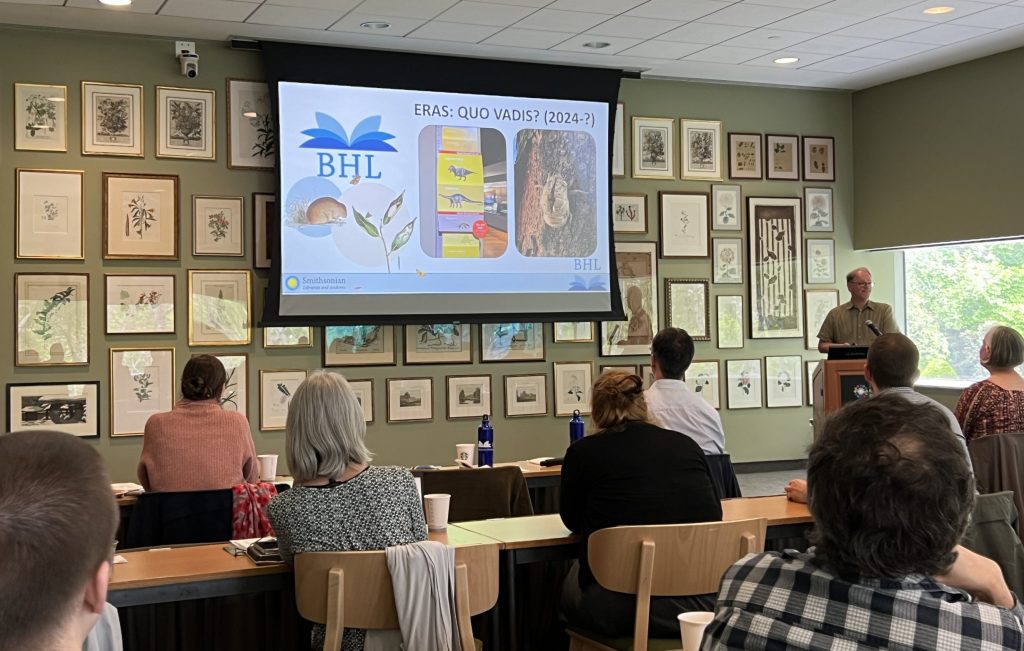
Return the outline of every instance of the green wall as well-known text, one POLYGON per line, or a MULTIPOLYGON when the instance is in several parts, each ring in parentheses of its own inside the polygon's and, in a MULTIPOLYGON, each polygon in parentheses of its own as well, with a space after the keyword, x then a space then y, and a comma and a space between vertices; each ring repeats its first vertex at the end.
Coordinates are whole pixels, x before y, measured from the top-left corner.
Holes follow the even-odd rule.
MULTIPOLYGON (((200 43, 201 75, 193 81, 179 75, 170 40, 6 28, 0 30, 0 58, 17 64, 0 67, 0 88, 12 90, 15 82, 64 84, 68 86, 68 154, 13 151, 11 101, 0 101, 0 190, 4 230, 14 236, 14 170, 19 167, 77 169, 86 171, 86 259, 82 261, 15 261, 13 242, 0 262, 1 273, 46 271, 89 272, 91 361, 88 367, 15 368, 13 332, 5 329, 0 347, 0 365, 7 382, 101 380, 102 436, 94 442, 108 460, 114 481, 132 481, 142 438, 109 438, 109 347, 176 346, 178 373, 192 351, 249 354, 249 414, 258 453, 283 453, 284 431, 258 431, 258 370, 321 367, 321 332, 315 329, 313 349, 264 350, 258 329, 250 346, 191 349, 187 346, 187 269, 251 268, 251 228, 246 234, 246 258, 191 258, 191 194, 244 196, 247 214, 251 214, 251 193, 273 191, 273 174, 226 168, 225 78, 262 78, 259 54, 231 51, 219 43, 200 43), (101 239, 102 197, 101 176, 104 171, 171 174, 180 176, 180 262, 103 261, 101 239), (146 158, 81 157, 80 81, 143 83, 146 158), (154 89, 158 84, 217 90, 217 162, 155 159, 154 89), (177 277, 177 329, 174 335, 105 335, 103 319, 103 277, 103 273, 174 273, 177 277)), ((491 374, 498 461, 562 454, 567 438, 566 418, 503 418, 503 375, 545 372, 551 378, 551 362, 592 360, 595 366, 648 363, 643 357, 600 358, 595 344, 552 344, 551 326, 545 326, 546 362, 427 366, 361 367, 343 370, 349 378, 374 380, 376 421, 368 427, 369 445, 383 464, 445 463, 453 457, 454 443, 474 441, 476 421, 446 421, 443 385, 448 374, 491 374), (433 376, 434 380, 434 420, 428 423, 386 424, 385 378, 433 376)), ((847 270, 862 264, 873 268, 877 299, 889 302, 893 299, 893 255, 853 251, 853 163, 852 110, 850 94, 648 80, 625 80, 620 93, 629 116, 690 117, 722 120, 725 131, 835 136, 837 148, 835 193, 837 276, 843 300, 847 299, 842 277, 847 270)), ((723 383, 723 417, 729 450, 737 462, 802 458, 811 437, 809 407, 736 411, 726 410, 723 383)), ((766 355, 801 355, 810 361, 819 354, 804 349, 803 339, 746 341, 744 349, 720 351, 715 347, 714 312, 712 307, 712 342, 697 342, 698 360, 760 358, 766 355)), ((656 240, 659 190, 710 191, 710 183, 629 179, 615 179, 614 191, 648 194, 649 234, 618 237, 620 241, 656 240)), ((710 259, 698 260, 659 260, 659 278, 710 278, 710 259)), ((746 196, 802 197, 803 182, 759 181, 741 183, 746 196)), ((711 285, 711 306, 719 294, 746 294, 746 285, 711 285)), ((255 314, 260 314, 266 271, 255 271, 255 314)), ((0 283, 0 305, 13 306, 13 282, 0 283)), ((479 360, 479 327, 473 327, 474 360, 479 360)), ((735 232, 715 232, 714 236, 735 237, 735 232)))

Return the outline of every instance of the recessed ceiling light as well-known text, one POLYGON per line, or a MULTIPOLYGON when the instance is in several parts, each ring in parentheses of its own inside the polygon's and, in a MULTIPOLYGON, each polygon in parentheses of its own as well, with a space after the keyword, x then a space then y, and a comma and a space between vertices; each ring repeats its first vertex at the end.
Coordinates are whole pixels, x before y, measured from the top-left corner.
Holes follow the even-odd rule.
POLYGON ((955 8, 951 6, 935 6, 923 10, 923 13, 929 15, 939 15, 949 13, 955 11, 955 8))
POLYGON ((387 22, 381 21, 368 21, 360 23, 360 27, 366 29, 381 30, 390 28, 391 24, 387 22))
POLYGON ((777 64, 790 64, 798 62, 800 58, 790 56, 788 57, 782 57, 774 59, 773 62, 777 64))
POLYGON ((594 49, 600 49, 608 47, 611 45, 609 42, 599 41, 592 41, 590 42, 583 43, 583 47, 594 49))
POLYGON ((99 0, 100 3, 107 6, 129 6, 133 0, 99 0))
POLYGON ((253 111, 247 111, 242 113, 242 116, 246 118, 258 118, 259 116, 257 112, 253 111))

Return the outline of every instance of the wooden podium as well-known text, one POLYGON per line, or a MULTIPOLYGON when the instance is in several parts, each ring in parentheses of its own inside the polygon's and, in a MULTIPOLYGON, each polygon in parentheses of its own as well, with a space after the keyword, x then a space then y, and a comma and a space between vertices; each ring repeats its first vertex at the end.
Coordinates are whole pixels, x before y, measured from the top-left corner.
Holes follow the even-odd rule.
POLYGON ((865 396, 865 391, 870 392, 868 383, 864 376, 866 360, 861 359, 851 360, 821 360, 812 375, 813 405, 813 432, 815 441, 820 436, 826 417, 847 403, 865 396))

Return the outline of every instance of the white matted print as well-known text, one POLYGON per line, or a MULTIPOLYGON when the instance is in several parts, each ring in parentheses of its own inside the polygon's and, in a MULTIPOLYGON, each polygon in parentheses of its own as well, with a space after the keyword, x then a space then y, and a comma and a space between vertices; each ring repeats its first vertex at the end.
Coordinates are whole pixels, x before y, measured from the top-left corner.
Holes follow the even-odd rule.
POLYGON ((712 260, 713 269, 712 282, 716 284, 743 284, 743 251, 741 238, 713 238, 712 245, 712 260))
POLYGON ((175 350, 170 348, 133 349, 111 348, 110 353, 110 384, 111 390, 110 407, 111 437, 138 435, 143 434, 146 422, 153 414, 170 411, 174 404, 175 382, 176 378, 174 364, 175 350))
POLYGON ((661 258, 676 258, 709 257, 709 194, 696 192, 659 191, 660 217, 660 232, 661 258))
POLYGON ((591 410, 591 401, 593 381, 593 362, 555 362, 553 366, 554 370, 554 403, 556 416, 571 416, 574 410, 579 410, 581 414, 589 414, 591 410))
POLYGON ((433 418, 432 378, 418 378, 396 379, 388 378, 387 383, 387 422, 429 421, 433 418))
POLYGON ((504 323, 500 324, 481 324, 481 362, 520 361, 543 361, 545 356, 543 323, 504 323))
POLYGON ((804 191, 805 195, 805 231, 810 232, 834 232, 833 202, 833 191, 829 188, 817 188, 805 187, 804 191))
POLYGON ((717 334, 718 338, 717 347, 721 349, 737 349, 743 347, 744 339, 744 323, 743 296, 737 295, 726 295, 716 297, 717 303, 717 334))
POLYGON ((28 258, 45 259, 84 259, 83 219, 84 209, 83 187, 84 172, 77 170, 47 170, 18 168, 16 172, 17 178, 17 234, 16 257, 22 259, 28 258))
POLYGON ((363 412, 364 421, 368 424, 374 422, 373 391, 373 379, 365 379, 363 380, 347 380, 363 412))
POLYGON ((307 370, 260 370, 260 430, 285 430, 289 406, 296 390, 307 377, 307 370))
POLYGON ((87 155, 104 155, 142 157, 144 152, 142 120, 143 102, 143 89, 142 85, 120 84, 109 84, 83 81, 82 86, 82 154, 87 155))
POLYGON ((60 274, 54 273, 15 274, 16 329, 15 346, 15 366, 87 365, 89 360, 88 303, 88 274, 60 274))
POLYGON ((681 119, 682 157, 682 178, 692 180, 722 180, 722 121, 685 119, 681 119))
POLYGON ((312 328, 308 326, 285 326, 283 327, 267 327, 263 329, 263 348, 299 348, 312 347, 312 328))
POLYGON ((235 270, 188 270, 189 307, 189 346, 226 345, 248 345, 251 340, 250 315, 251 311, 250 272, 235 270))
POLYGON ((471 336, 471 328, 470 324, 452 323, 432 324, 409 325, 405 327, 405 351, 404 364, 412 364, 468 363, 472 361, 471 336))
POLYGON ((624 103, 618 102, 616 108, 614 119, 613 141, 611 171, 613 177, 625 177, 625 171, 624 122, 625 110, 624 103))
POLYGON ((761 179, 763 175, 762 168, 762 142, 760 133, 750 133, 730 132, 728 136, 729 148, 729 178, 734 179, 761 179))
POLYGON ((215 91, 172 87, 156 86, 157 120, 157 158, 184 158, 212 160, 216 159, 215 146, 216 139, 215 134, 215 91))
POLYGON ((587 321, 582 322, 555 322, 553 325, 553 341, 556 343, 579 343, 592 342, 594 338, 593 322, 587 321))
POLYGON ((107 274, 105 278, 106 334, 140 334, 175 333, 175 276, 170 274, 166 275, 137 275, 107 274))
POLYGON ((652 178, 675 179, 674 128, 675 120, 668 118, 632 117, 632 178, 652 178))
POLYGON ((648 355, 654 334, 659 330, 658 309, 657 266, 656 244, 652 242, 616 243, 615 254, 620 292, 627 321, 601 322, 601 355, 608 356, 635 355, 648 355))
POLYGON ((705 279, 665 279, 665 293, 667 326, 684 329, 694 341, 710 341, 709 320, 709 282, 705 279))
POLYGON ((7 432, 39 430, 56 431, 81 437, 99 437, 100 428, 99 381, 87 381, 74 383, 56 382, 7 384, 7 432))
POLYGON ((765 382, 767 399, 766 404, 768 408, 783 407, 799 407, 803 405, 804 398, 803 379, 805 372, 803 358, 799 356, 765 356, 765 382))
POLYGON ((227 411, 236 411, 248 417, 248 354, 237 354, 235 355, 215 355, 225 368, 226 376, 225 386, 219 401, 220 406, 227 411))
POLYGON ((801 247, 801 198, 766 198, 748 197, 747 219, 749 224, 750 253, 748 274, 750 278, 751 339, 771 338, 803 337, 803 333, 801 247))
POLYGON ((228 145, 229 152, 228 167, 234 169, 246 169, 273 170, 276 156, 276 140, 271 110, 270 95, 268 85, 264 82, 233 79, 227 79, 228 145))
POLYGON ((242 197, 226 197, 193 195, 193 255, 202 256, 244 256, 244 205, 242 197))
POLYGON ((486 414, 492 414, 491 389, 491 375, 476 375, 472 376, 447 376, 447 420, 470 418, 479 418, 486 414))
POLYGON ((354 326, 324 326, 324 366, 396 365, 395 326, 389 325, 356 325, 354 326))
POLYGON ((805 293, 806 345, 807 350, 818 350, 818 340, 817 335, 829 312, 839 305, 839 291, 834 289, 807 289, 805 293))
POLYGON ((805 181, 823 181, 830 182, 835 181, 835 146, 833 137, 803 136, 802 140, 803 150, 803 177, 805 181))
POLYGON ((505 417, 542 416, 547 415, 547 376, 543 374, 533 374, 529 375, 508 375, 504 376, 505 386, 505 417))
POLYGON ((712 185, 712 230, 742 230, 741 214, 742 194, 740 185, 712 185))
POLYGON ((806 239, 807 251, 807 284, 835 284, 835 259, 834 240, 828 239, 806 239))
POLYGON ((619 193, 612 196, 613 232, 618 233, 646 233, 648 226, 646 194, 642 193, 619 193))
POLYGON ((685 372, 684 381, 689 388, 711 406, 716 409, 721 409, 720 394, 720 361, 693 361, 685 372))
POLYGON ((742 360, 727 360, 726 365, 727 409, 742 409, 761 408, 763 404, 762 397, 761 359, 744 359, 742 360))
POLYGON ((104 223, 104 259, 178 259, 178 175, 144 175, 120 173, 103 173, 104 223))
POLYGON ((14 83, 14 145, 16 150, 67 152, 67 87, 63 85, 50 85, 14 83))

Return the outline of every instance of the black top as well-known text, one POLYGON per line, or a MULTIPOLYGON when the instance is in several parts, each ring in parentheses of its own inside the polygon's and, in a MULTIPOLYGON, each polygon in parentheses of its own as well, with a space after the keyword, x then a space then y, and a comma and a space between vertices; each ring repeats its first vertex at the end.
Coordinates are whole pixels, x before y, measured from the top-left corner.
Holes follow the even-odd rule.
POLYGON ((560 515, 565 525, 574 533, 585 536, 580 557, 580 585, 584 586, 594 581, 586 560, 586 537, 594 531, 614 526, 705 522, 722 520, 721 504, 715 494, 704 453, 692 439, 685 435, 642 422, 631 422, 617 430, 605 430, 586 437, 569 446, 565 454, 561 477, 561 498, 560 515))

